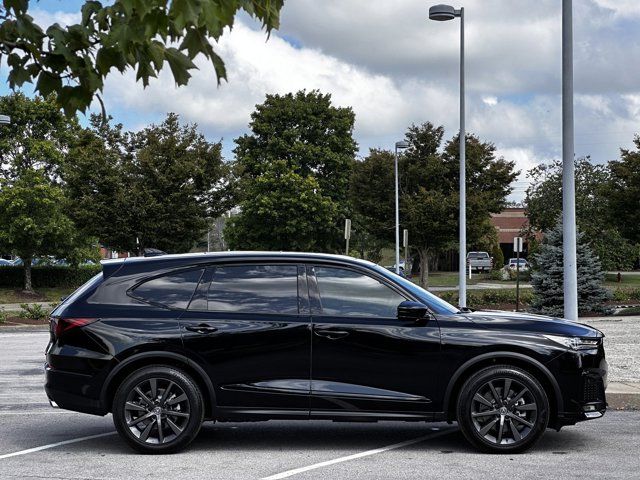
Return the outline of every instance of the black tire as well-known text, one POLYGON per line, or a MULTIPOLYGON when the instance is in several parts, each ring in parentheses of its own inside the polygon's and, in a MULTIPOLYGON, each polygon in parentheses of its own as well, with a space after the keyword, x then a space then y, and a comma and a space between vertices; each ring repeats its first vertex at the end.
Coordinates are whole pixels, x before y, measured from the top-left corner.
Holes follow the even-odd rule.
POLYGON ((535 377, 526 371, 510 365, 498 365, 483 369, 472 375, 463 385, 457 401, 457 417, 458 423, 465 437, 473 446, 482 451, 492 453, 515 453, 524 451, 530 448, 540 439, 546 428, 549 420, 549 401, 543 387, 535 377))
POLYGON ((114 424, 121 437, 134 449, 142 453, 171 453, 179 451, 192 442, 199 432, 204 416, 204 407, 202 395, 196 383, 184 372, 176 368, 168 366, 148 366, 132 373, 122 382, 115 394, 112 408, 114 424))

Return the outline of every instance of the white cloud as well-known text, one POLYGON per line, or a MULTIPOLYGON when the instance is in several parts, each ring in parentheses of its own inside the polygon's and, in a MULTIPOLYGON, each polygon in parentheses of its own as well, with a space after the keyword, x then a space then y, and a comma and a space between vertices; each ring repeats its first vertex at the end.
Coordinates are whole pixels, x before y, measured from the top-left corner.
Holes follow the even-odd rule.
MULTIPOLYGON (((449 138, 458 130, 458 21, 440 23, 427 21, 427 5, 421 0, 374 2, 367 0, 299 0, 285 4, 280 32, 274 32, 270 40, 243 16, 229 35, 224 36, 217 50, 226 62, 229 82, 217 87, 212 67, 201 59, 188 87, 176 88, 168 69, 144 91, 132 72, 107 79, 105 97, 109 111, 134 112, 136 128, 171 111, 177 112, 186 120, 198 123, 211 139, 224 137, 227 153, 232 147, 230 140, 246 130, 250 114, 266 94, 315 89, 331 94, 335 105, 352 106, 356 114, 355 134, 364 155, 369 147, 390 148, 410 124, 428 121, 445 126, 449 138)), ((496 144, 501 154, 525 171, 541 161, 559 157, 561 153, 560 5, 556 0, 529 1, 467 0, 465 6, 467 42, 467 129, 496 144)), ((618 2, 603 0, 588 0, 574 3, 576 155, 588 155, 599 162, 617 157, 619 147, 630 147, 640 119, 640 62, 630 61, 640 57, 640 21, 623 8, 611 10, 618 2)), ((521 198, 526 185, 523 172, 512 198, 521 198)))
POLYGON ((640 3, 636 0, 594 0, 597 5, 607 10, 613 11, 616 15, 624 17, 629 17, 640 16, 640 3))
POLYGON ((482 102, 486 104, 486 105, 493 106, 497 105, 498 101, 498 98, 495 96, 486 96, 482 97, 482 102))
POLYGON ((35 8, 29 11, 35 22, 39 25, 46 31, 47 27, 55 23, 65 26, 81 22, 81 16, 80 12, 75 12, 56 11, 52 12, 39 8, 35 8))

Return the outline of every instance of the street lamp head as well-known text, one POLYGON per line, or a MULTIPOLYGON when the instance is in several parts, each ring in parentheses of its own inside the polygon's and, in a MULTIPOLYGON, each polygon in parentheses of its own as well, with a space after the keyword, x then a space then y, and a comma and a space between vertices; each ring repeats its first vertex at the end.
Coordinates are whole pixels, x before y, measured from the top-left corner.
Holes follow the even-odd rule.
POLYGON ((5 115, 0 115, 0 125, 9 125, 11 122, 11 120, 9 116, 5 115))
POLYGON ((452 20, 456 17, 460 16, 460 11, 449 5, 439 4, 429 8, 429 17, 431 20, 442 21, 452 20))
POLYGON ((395 143, 395 148, 398 149, 406 149, 410 147, 410 143, 406 141, 399 141, 395 143))

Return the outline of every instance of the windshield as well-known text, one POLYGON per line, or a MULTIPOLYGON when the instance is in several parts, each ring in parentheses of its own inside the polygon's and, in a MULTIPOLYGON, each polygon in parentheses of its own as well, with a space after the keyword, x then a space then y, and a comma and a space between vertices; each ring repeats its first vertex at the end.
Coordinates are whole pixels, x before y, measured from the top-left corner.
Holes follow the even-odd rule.
POLYGON ((468 254, 468 258, 471 259, 484 259, 489 257, 488 253, 484 252, 471 252, 468 254))
POLYGON ((418 298, 435 313, 438 314, 448 315, 458 313, 459 309, 410 281, 394 273, 389 274, 388 270, 376 265, 374 267, 378 272, 391 279, 396 283, 399 284, 409 291, 418 298))

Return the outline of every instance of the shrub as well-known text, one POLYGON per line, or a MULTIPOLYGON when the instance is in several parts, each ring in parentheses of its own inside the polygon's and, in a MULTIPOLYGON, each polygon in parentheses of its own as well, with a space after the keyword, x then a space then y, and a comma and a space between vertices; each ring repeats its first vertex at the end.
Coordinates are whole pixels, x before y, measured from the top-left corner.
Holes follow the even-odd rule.
POLYGON ((624 288, 616 287, 613 291, 613 300, 617 302, 623 302, 640 301, 640 288, 624 288))
POLYGON ((41 304, 28 304, 24 303, 19 306, 21 306, 21 310, 19 314, 20 317, 35 320, 40 320, 46 318, 48 315, 48 311, 43 308, 41 304))
MULTIPOLYGON (((55 287, 78 287, 87 281, 102 270, 100 265, 89 265, 76 268, 65 266, 38 266, 32 267, 32 284, 34 288, 55 287)), ((24 268, 21 266, 4 266, 0 268, 0 287, 22 289, 24 284, 24 268)))
MULTIPOLYGON (((467 292, 467 304, 471 307, 477 309, 490 308, 494 308, 506 305, 515 305, 516 301, 516 289, 492 289, 490 290, 476 290, 467 292)), ((446 291, 437 293, 440 298, 456 306, 459 298, 457 291, 446 291)), ((522 307, 529 305, 533 298, 533 293, 529 290, 520 289, 520 303, 522 307)))
POLYGON ((502 269, 505 264, 505 260, 504 255, 500 246, 496 243, 492 249, 493 263, 493 269, 494 271, 502 269))
POLYGON ((5 311, 1 310, 0 311, 0 324, 4 323, 6 322, 8 318, 8 314, 5 311))

